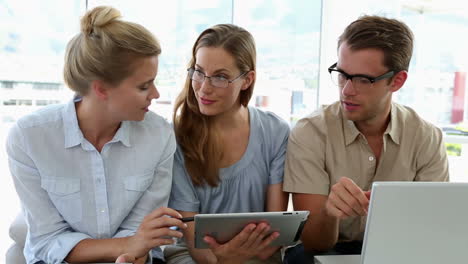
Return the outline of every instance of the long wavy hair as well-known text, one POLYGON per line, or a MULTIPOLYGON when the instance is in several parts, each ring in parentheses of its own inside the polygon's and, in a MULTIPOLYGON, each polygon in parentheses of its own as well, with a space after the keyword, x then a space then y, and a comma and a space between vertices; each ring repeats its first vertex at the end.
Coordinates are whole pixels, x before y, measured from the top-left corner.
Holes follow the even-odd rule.
MULTIPOLYGON (((204 115, 200 112, 197 100, 194 93, 191 79, 187 75, 184 87, 175 102, 175 109, 173 119, 176 138, 184 156, 185 166, 194 184, 197 185, 207 184, 214 187, 218 185, 219 181, 219 165, 223 155, 222 144, 219 133, 215 129, 212 117, 204 115)), ((196 53, 200 48, 205 47, 223 48, 228 53, 234 57, 237 66, 241 72, 256 71, 256 51, 254 39, 250 33, 244 29, 238 26, 230 24, 219 24, 207 29, 200 34, 195 43, 192 49, 192 57, 188 66, 193 68, 196 63, 196 53)), ((249 88, 241 91, 239 97, 240 105, 247 106, 252 96, 255 80, 254 80, 249 88)))

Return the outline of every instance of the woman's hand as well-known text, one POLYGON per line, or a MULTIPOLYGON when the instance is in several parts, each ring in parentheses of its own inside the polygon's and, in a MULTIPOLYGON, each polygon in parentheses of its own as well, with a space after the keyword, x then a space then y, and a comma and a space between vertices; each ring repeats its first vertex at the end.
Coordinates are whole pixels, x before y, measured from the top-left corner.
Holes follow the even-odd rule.
POLYGON ((125 251, 131 256, 133 256, 138 259, 146 255, 152 248, 163 245, 168 245, 173 243, 172 237, 180 238, 184 235, 180 232, 169 228, 175 226, 184 229, 188 226, 177 218, 183 217, 178 212, 172 209, 164 207, 162 207, 153 211, 144 218, 137 231, 136 234, 128 238, 125 245, 125 251))
POLYGON ((268 235, 271 226, 266 223, 262 223, 258 224, 249 224, 237 235, 230 241, 224 244, 220 244, 213 238, 207 235, 203 240, 208 243, 213 253, 217 258, 219 263, 241 263, 254 257, 261 254, 279 235, 278 231, 268 235))
POLYGON ((133 256, 130 254, 126 253, 121 255, 116 259, 115 263, 129 263, 138 264, 142 264, 146 263, 146 262, 148 255, 146 255, 142 257, 137 259, 133 256))
POLYGON ((116 260, 115 263, 134 263, 136 260, 136 258, 128 253, 120 255, 116 260))
POLYGON ((256 255, 260 260, 266 260, 270 257, 282 247, 276 246, 270 246, 266 248, 263 251, 256 255))

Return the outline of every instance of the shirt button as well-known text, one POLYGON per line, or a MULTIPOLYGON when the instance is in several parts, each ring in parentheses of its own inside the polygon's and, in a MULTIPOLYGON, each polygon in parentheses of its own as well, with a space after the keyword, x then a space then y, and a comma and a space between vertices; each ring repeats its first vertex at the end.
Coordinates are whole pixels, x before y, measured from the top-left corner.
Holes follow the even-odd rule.
POLYGON ((373 162, 372 161, 374 160, 374 157, 373 156, 369 156, 369 161, 373 162))
POLYGON ((106 211, 103 209, 102 208, 101 213, 104 213, 106 211))

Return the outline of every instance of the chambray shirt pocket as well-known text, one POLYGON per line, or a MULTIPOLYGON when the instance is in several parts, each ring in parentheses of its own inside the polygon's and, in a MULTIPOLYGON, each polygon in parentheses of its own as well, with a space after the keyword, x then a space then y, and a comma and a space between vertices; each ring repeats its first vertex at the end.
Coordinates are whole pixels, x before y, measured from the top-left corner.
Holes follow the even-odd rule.
POLYGON ((126 193, 128 204, 133 206, 133 204, 137 202, 145 191, 149 188, 153 180, 154 174, 154 170, 152 170, 145 172, 129 177, 125 178, 124 182, 126 193))
POLYGON ((47 177, 43 177, 41 181, 41 187, 47 191, 50 199, 64 219, 69 223, 74 223, 78 222, 82 220, 82 201, 80 189, 80 179, 73 178, 47 177))

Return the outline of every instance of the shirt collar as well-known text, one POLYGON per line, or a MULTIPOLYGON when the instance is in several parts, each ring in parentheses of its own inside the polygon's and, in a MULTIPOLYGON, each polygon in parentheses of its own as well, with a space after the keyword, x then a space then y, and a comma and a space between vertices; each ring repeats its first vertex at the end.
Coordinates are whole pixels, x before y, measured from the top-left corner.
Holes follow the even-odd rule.
POLYGON ((120 127, 114 136, 114 137, 111 142, 118 142, 118 141, 122 142, 123 145, 127 147, 131 147, 130 138, 130 122, 133 122, 131 121, 122 121, 120 127))
POLYGON ((357 137, 361 134, 357 128, 356 127, 353 121, 347 119, 342 116, 343 120, 343 127, 344 131, 345 141, 346 146, 347 146, 356 140, 357 137))
MULTIPOLYGON (((390 121, 383 135, 388 134, 393 141, 398 145, 400 141, 400 132, 398 128, 397 117, 397 108, 392 102, 390 116, 390 121)), ((356 127, 353 121, 347 119, 343 116, 340 107, 340 115, 342 116, 345 141, 346 146, 347 146, 356 140, 356 139, 361 133, 356 127)))
POLYGON ((63 127, 64 131, 65 139, 65 148, 69 148, 78 145, 82 142, 84 138, 78 124, 77 116, 76 112, 75 103, 81 101, 81 96, 74 96, 74 98, 68 102, 64 109, 63 108, 62 116, 64 123, 63 127))
MULTIPOLYGON (((79 127, 77 117, 75 103, 81 101, 83 97, 75 95, 73 99, 68 102, 64 109, 62 113, 62 117, 64 121, 64 126, 63 126, 65 138, 65 148, 70 148, 78 145, 84 142, 84 138, 82 132, 79 127)), ((111 142, 120 142, 127 147, 131 147, 130 138, 130 121, 123 121, 111 142)))
POLYGON ((398 145, 400 144, 400 129, 397 116, 397 106, 393 103, 392 102, 390 115, 391 115, 389 124, 386 129, 385 134, 388 134, 393 141, 398 145))

